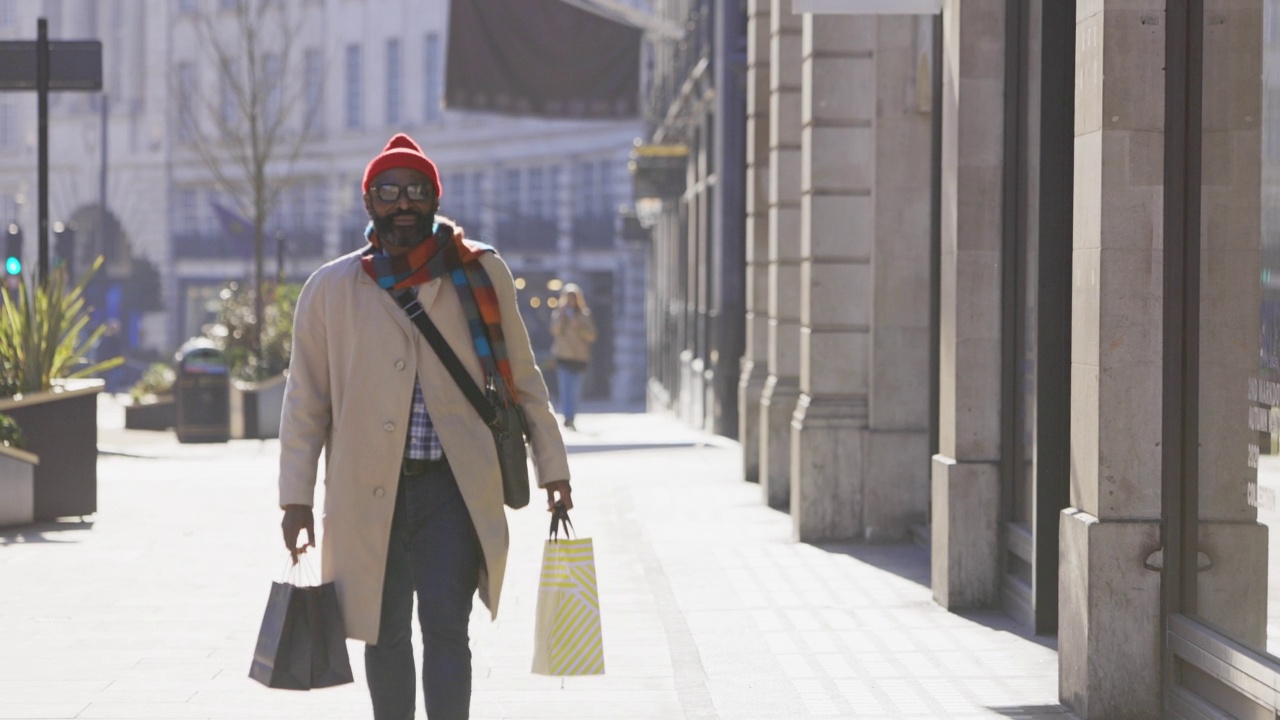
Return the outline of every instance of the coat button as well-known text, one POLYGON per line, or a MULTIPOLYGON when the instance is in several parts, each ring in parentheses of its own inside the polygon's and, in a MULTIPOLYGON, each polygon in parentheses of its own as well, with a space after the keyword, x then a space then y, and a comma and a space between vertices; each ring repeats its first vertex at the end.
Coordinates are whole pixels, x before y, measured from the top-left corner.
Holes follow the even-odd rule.
POLYGON ((401 371, 405 369, 406 365, 403 360, 397 360, 395 363, 395 368, 401 371))
POLYGON ((378 487, 374 489, 373 494, 374 496, 379 498, 383 497, 385 493, 383 487, 378 487))
POLYGON ((386 432, 392 432, 395 428, 395 424, 392 422, 386 422, 383 427, 386 432))

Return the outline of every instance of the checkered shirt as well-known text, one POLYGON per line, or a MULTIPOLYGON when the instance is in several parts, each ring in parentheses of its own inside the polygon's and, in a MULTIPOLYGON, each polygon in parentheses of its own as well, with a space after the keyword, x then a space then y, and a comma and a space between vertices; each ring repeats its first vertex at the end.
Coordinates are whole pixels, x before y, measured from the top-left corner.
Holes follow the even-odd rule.
POLYGON ((404 457, 417 460, 439 460, 444 454, 442 445, 427 410, 419 380, 415 378, 415 382, 404 457))

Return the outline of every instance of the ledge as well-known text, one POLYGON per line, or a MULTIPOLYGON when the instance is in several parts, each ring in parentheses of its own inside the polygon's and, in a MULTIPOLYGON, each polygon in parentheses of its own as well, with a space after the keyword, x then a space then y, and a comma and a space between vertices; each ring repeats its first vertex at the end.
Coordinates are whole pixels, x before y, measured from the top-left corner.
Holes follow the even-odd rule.
POLYGON ((33 405, 60 400, 72 397, 93 395, 103 392, 105 385, 104 380, 70 380, 54 386, 52 390, 17 395, 0 399, 0 413, 16 407, 27 407, 33 405))
POLYGON ((6 456, 33 465, 39 465, 39 459, 37 455, 28 451, 5 445, 0 444, 0 456, 6 456))
POLYGON ((235 379, 231 380, 231 385, 236 389, 242 391, 263 391, 285 383, 287 380, 287 374, 278 374, 260 381, 250 381, 235 379))

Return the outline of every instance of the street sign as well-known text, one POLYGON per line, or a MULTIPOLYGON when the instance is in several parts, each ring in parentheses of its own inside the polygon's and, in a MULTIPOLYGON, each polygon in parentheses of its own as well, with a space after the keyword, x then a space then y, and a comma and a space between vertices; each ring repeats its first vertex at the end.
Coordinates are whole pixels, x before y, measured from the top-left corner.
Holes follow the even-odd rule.
MULTIPOLYGON (((49 55, 49 91, 96 91, 102 89, 102 42, 95 40, 79 40, 75 41, 48 41, 49 55)), ((33 91, 38 89, 37 78, 37 41, 2 41, 0 45, 0 91, 33 91)))
MULTIPOLYGON (((49 41, 48 36, 47 18, 37 19, 37 40, 0 42, 0 91, 35 91, 37 95, 37 187, 38 209, 37 240, 37 276, 42 283, 48 275, 48 95, 50 91, 74 90, 93 91, 102 89, 102 43, 96 40, 80 41, 49 41)), ((6 263, 6 271, 16 267, 6 263)), ((104 132, 103 147, 106 141, 104 132)))

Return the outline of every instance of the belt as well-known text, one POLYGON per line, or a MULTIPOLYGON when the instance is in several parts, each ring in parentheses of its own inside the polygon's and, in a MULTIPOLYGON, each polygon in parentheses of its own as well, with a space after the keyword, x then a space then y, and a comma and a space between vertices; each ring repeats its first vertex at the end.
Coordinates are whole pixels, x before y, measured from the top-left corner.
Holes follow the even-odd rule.
POLYGON ((402 458, 401 472, 401 476, 422 475, 446 470, 449 466, 447 458, 443 456, 435 460, 424 459, 402 458))

